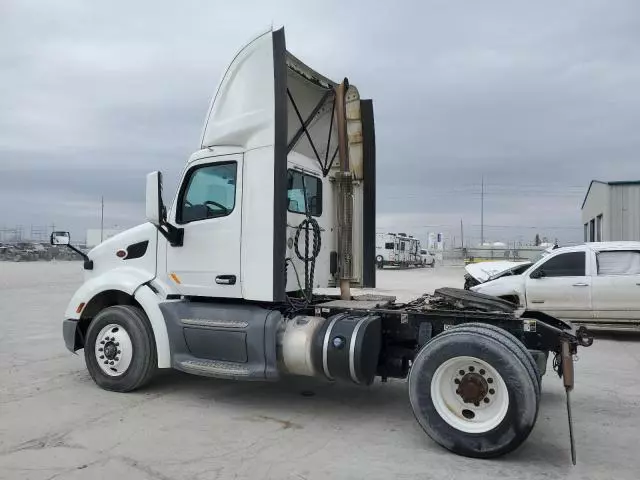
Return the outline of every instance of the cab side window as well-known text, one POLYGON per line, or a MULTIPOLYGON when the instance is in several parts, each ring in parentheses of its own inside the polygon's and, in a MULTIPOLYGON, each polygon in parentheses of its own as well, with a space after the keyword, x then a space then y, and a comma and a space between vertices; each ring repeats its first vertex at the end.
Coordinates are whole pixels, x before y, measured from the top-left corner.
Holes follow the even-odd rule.
POLYGON ((640 251, 602 251, 597 254, 597 273, 599 276, 608 275, 640 275, 640 251))
POLYGON ((198 167, 190 172, 187 186, 180 196, 176 223, 183 224, 195 221, 227 216, 234 210, 235 204, 237 165, 236 161, 198 167))
POLYGON ((530 275, 534 278, 542 272, 542 276, 549 277, 585 276, 586 257, 585 252, 571 252, 567 253, 561 254, 551 258, 545 262, 530 275))
POLYGON ((293 213, 306 214, 308 213, 313 216, 322 216, 322 182, 320 178, 294 170, 288 170, 288 210, 293 213))

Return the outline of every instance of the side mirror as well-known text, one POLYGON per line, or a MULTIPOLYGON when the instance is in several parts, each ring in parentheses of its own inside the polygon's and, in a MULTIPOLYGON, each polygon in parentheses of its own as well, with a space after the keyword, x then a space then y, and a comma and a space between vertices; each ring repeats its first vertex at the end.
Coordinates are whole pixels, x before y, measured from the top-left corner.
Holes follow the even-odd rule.
POLYGON ((56 231, 51 233, 50 240, 50 245, 70 245, 70 233, 63 231, 56 231))
POLYGON ((164 219, 164 216, 162 200, 162 175, 160 171, 150 172, 147 176, 146 189, 146 219, 151 223, 157 227, 161 226, 164 219))
POLYGON ((173 247, 183 246, 184 228, 177 228, 166 221, 167 212, 162 200, 162 174, 158 171, 147 174, 146 191, 146 219, 158 229, 159 233, 163 235, 173 247))
POLYGON ((93 261, 84 252, 70 244, 70 233, 66 231, 53 231, 50 237, 50 244, 56 246, 66 246, 75 252, 84 259, 84 270, 93 270, 93 261))
POLYGON ((541 268, 539 268, 539 269, 531 273, 530 278, 535 279, 540 279, 545 277, 546 275, 543 269, 541 268))

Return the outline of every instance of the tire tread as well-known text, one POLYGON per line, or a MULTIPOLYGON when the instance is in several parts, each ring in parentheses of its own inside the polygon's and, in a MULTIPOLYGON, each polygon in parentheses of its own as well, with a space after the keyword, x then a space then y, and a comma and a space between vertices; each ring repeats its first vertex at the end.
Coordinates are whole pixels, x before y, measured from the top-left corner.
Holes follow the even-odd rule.
POLYGON ((416 357, 409 375, 409 389, 410 401, 414 414, 420 425, 431 438, 442 446, 455 453, 474 458, 490 458, 500 456, 517 448, 529 435, 537 419, 539 404, 539 384, 533 375, 529 364, 518 347, 507 337, 485 329, 472 328, 465 330, 455 327, 435 337, 423 347, 416 357), (508 378, 504 379, 510 392, 520 399, 518 405, 525 410, 514 410, 524 423, 512 431, 511 438, 504 437, 505 429, 512 428, 503 423, 490 432, 483 434, 466 434, 457 430, 449 425, 435 412, 430 395, 425 394, 425 386, 419 381, 430 378, 428 373, 426 379, 421 369, 434 370, 434 361, 443 354, 441 349, 444 342, 444 351, 459 347, 459 355, 468 355, 468 345, 472 339, 477 347, 484 345, 505 362, 503 368, 509 369, 521 382, 521 387, 511 390, 508 378), (479 447, 478 438, 483 438, 489 443, 479 447), (458 347, 450 341, 460 336, 458 347), (527 396, 527 391, 531 392, 531 396, 527 396))
MULTIPOLYGON (((96 383, 103 389, 120 392, 129 392, 140 388, 149 383, 157 370, 157 352, 152 328, 143 310, 136 306, 130 305, 114 305, 104 309, 95 316, 88 328, 86 339, 92 338, 95 330, 101 328, 101 319, 110 314, 116 313, 133 320, 133 325, 138 326, 143 337, 148 343, 148 354, 138 358, 143 362, 140 374, 131 378, 123 378, 121 382, 113 381, 113 377, 102 378, 105 374, 97 367, 93 366, 93 361, 89 357, 94 355, 94 344, 88 343, 85 347, 85 360, 90 374, 96 383)), ((130 337, 134 332, 129 332, 130 337)), ((127 375, 126 371, 123 376, 127 375)))

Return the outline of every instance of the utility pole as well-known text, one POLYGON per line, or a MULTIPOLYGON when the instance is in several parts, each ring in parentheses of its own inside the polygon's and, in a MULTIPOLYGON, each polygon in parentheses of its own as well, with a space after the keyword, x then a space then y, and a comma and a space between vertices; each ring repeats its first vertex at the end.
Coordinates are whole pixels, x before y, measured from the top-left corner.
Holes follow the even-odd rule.
POLYGON ((464 220, 460 219, 460 223, 461 237, 461 248, 464 249, 464 236, 463 225, 463 221, 464 220))
POLYGON ((103 238, 104 222, 104 198, 102 195, 101 200, 101 240, 100 238, 101 243, 103 242, 103 238))
POLYGON ((481 187, 481 246, 484 245, 484 177, 482 174, 481 187))

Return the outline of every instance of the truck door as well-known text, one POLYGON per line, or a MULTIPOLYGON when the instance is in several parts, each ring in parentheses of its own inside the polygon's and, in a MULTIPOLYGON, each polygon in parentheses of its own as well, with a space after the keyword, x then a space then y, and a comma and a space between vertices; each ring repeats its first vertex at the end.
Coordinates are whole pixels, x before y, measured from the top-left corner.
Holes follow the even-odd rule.
POLYGON ((591 276, 586 275, 587 269, 587 254, 583 251, 574 251, 551 256, 534 270, 526 276, 526 300, 527 308, 533 310, 539 310, 564 320, 574 321, 572 320, 584 321, 592 318, 591 301, 591 276))
POLYGON ((241 235, 242 176, 243 156, 238 154, 206 158, 199 160, 186 171, 172 213, 172 220, 174 224, 184 229, 184 241, 182 247, 167 247, 167 282, 174 284, 181 295, 215 297, 241 297, 240 255, 241 235))

